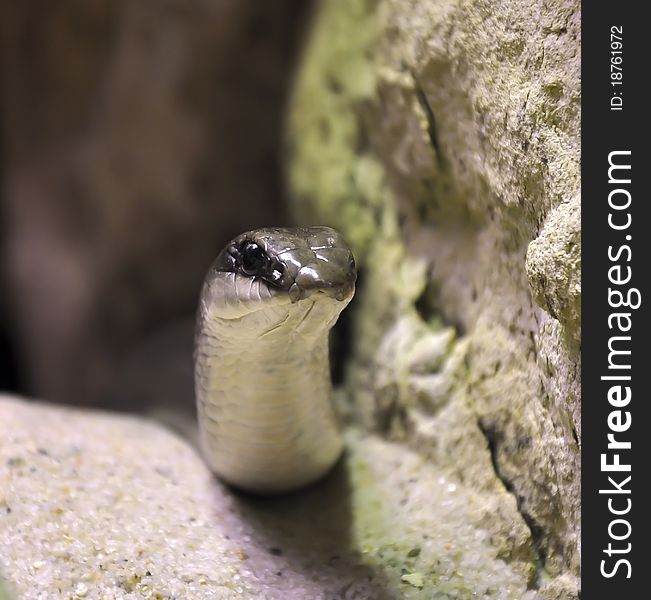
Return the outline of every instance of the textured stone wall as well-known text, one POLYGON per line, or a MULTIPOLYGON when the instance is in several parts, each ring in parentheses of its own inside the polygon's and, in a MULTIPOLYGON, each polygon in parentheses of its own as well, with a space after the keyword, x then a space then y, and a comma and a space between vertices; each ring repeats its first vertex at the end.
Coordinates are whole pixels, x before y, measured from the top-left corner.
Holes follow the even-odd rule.
MULTIPOLYGON (((580 172, 580 11, 578 1, 514 2, 411 0, 336 0, 322 3, 299 75, 289 115, 288 175, 294 211, 301 222, 333 225, 347 234, 357 253, 362 270, 348 379, 354 416, 367 427, 406 444, 488 499, 505 491, 512 495, 529 540, 510 544, 513 555, 504 558, 533 564, 530 585, 546 598, 578 597, 580 497, 580 172)), ((494 531, 509 531, 510 512, 494 510, 485 525, 494 531)))

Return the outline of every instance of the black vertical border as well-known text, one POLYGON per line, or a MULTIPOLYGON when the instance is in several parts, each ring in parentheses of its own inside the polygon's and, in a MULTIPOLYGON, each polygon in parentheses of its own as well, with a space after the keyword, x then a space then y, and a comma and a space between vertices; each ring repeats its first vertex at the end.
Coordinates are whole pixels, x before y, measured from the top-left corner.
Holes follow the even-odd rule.
POLYGON ((651 509, 651 445, 650 394, 647 390, 651 371, 651 339, 645 318, 650 298, 648 281, 651 276, 651 234, 647 206, 650 201, 646 180, 651 170, 648 151, 649 103, 645 89, 651 82, 651 24, 642 16, 642 2, 598 2, 593 0, 582 2, 582 562, 582 597, 589 600, 646 597, 650 551, 648 546, 649 528, 648 513, 651 509), (609 487, 608 476, 619 474, 600 472, 600 456, 607 451, 608 415, 614 409, 608 402, 607 392, 612 383, 600 379, 607 374, 609 329, 608 314, 617 311, 608 304, 608 268, 613 265, 608 256, 608 245, 620 246, 628 242, 631 248, 632 287, 641 290, 642 306, 633 311, 630 350, 632 400, 628 407, 632 417, 631 430, 617 436, 632 441, 631 451, 620 451, 621 462, 631 463, 630 495, 609 496, 598 491, 609 487), (614 187, 608 183, 608 154, 618 150, 630 150, 632 204, 630 210, 633 222, 629 230, 618 232, 608 226, 608 194, 614 187), (610 100, 614 88, 611 84, 611 29, 621 25, 623 41, 622 84, 623 111, 611 111, 610 100), (632 533, 627 541, 610 540, 608 524, 618 517, 609 513, 608 497, 632 499, 631 511, 623 517, 630 522, 632 533), (608 559, 607 569, 612 570, 615 555, 611 558, 604 552, 609 543, 622 548, 631 542, 631 552, 619 555, 631 562, 631 577, 626 579, 627 569, 621 564, 615 576, 608 578, 601 574, 601 560, 608 559), (640 596, 632 596, 635 589, 643 590, 640 596))

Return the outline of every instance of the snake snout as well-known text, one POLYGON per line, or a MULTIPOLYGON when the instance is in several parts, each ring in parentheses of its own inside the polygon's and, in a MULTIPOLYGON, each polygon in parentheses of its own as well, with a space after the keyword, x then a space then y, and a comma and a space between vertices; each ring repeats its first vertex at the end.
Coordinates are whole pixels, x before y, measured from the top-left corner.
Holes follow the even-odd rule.
POLYGON ((344 269, 340 262, 335 263, 325 260, 319 260, 300 268, 290 292, 293 301, 309 297, 313 294, 319 292, 339 301, 350 299, 355 289, 356 271, 353 259, 346 262, 344 269))

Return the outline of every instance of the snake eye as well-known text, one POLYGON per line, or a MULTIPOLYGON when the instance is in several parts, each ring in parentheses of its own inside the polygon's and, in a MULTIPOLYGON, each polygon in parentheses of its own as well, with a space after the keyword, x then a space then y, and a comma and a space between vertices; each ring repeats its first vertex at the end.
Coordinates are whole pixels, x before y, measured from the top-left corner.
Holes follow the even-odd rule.
POLYGON ((267 256, 263 249, 254 242, 245 242, 240 250, 240 263, 242 271, 248 276, 259 275, 265 268, 268 260, 267 256))

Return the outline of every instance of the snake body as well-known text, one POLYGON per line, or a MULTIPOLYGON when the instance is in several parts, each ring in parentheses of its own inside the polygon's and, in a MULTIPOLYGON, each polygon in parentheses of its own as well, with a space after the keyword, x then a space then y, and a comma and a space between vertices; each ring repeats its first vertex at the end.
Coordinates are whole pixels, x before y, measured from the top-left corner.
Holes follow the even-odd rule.
POLYGON ((238 488, 259 493, 279 493, 302 487, 322 477, 335 463, 342 451, 342 440, 331 398, 332 391, 329 368, 328 333, 354 294, 356 271, 351 250, 338 232, 326 227, 306 228, 267 228, 245 233, 235 238, 222 250, 207 274, 200 297, 195 337, 195 386, 201 443, 206 460, 216 475, 238 488))

